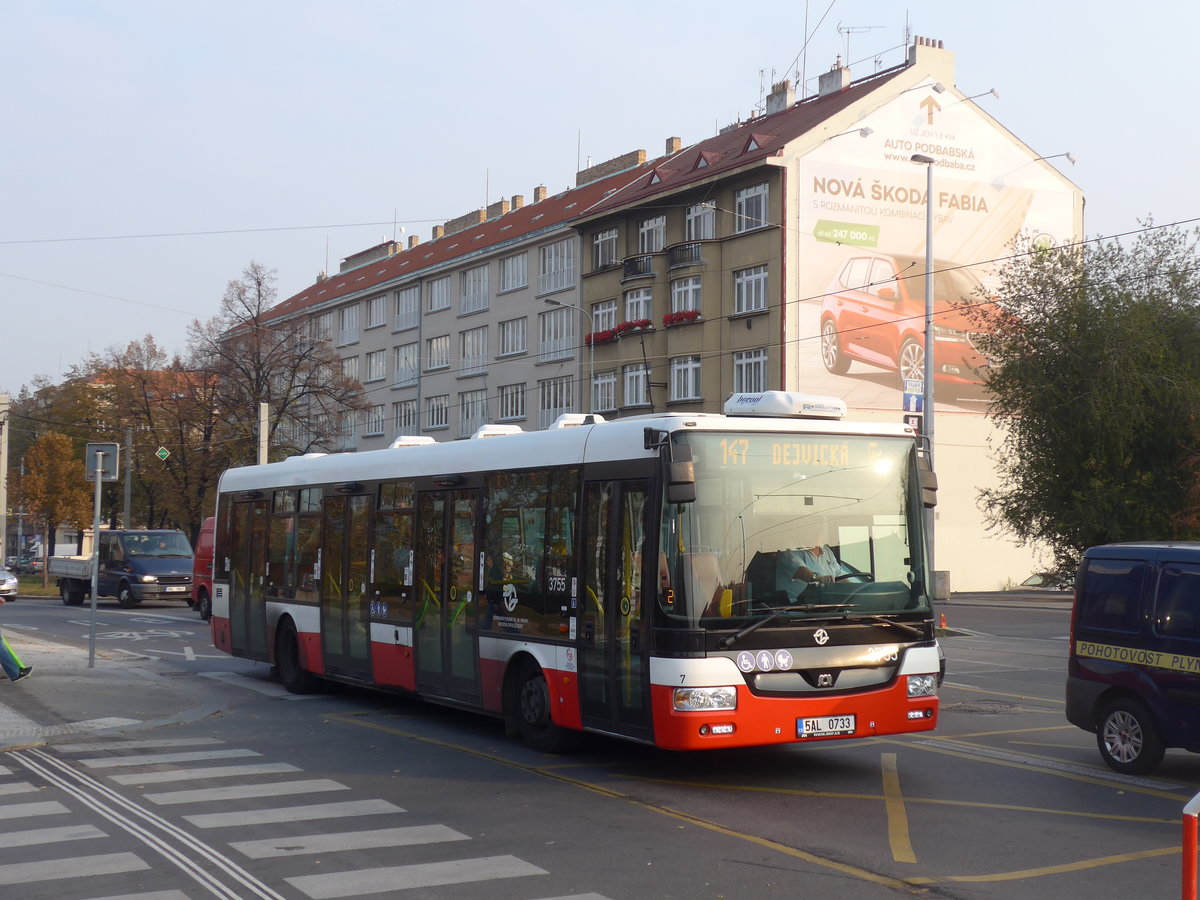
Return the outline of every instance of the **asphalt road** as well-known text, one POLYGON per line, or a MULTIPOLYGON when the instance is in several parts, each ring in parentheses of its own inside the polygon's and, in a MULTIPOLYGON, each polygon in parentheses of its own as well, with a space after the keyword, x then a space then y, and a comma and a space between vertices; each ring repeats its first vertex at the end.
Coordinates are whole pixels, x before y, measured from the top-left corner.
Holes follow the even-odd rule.
POLYGON ((597 737, 570 757, 532 753, 486 717, 350 688, 296 699, 270 680, 267 666, 215 654, 196 615, 176 604, 125 611, 102 604, 97 614, 95 663, 89 668, 90 615, 52 600, 23 601, 0 609, 0 625, 36 670, 32 679, 0 688, 0 806, 9 832, 0 843, 0 887, 27 900, 386 896, 504 900, 667 898, 874 898, 906 896, 969 898, 1086 898, 1179 896, 1180 809, 1200 788, 1200 757, 1174 750, 1153 778, 1122 777, 1102 766, 1092 738, 1062 719, 1068 605, 1058 597, 958 597, 946 605, 948 670, 940 728, 930 735, 703 754, 675 754, 597 737))

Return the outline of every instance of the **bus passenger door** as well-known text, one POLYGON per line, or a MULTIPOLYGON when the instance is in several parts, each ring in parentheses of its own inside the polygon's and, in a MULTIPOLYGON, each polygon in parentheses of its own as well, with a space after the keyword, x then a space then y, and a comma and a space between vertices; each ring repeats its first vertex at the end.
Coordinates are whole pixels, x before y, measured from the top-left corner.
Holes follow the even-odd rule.
POLYGON ((414 639, 417 685, 420 691, 461 700, 478 702, 480 696, 476 641, 478 561, 476 553, 479 491, 471 489, 420 493, 417 504, 417 556, 418 576, 415 591, 414 639))
POLYGON ((322 649, 326 672, 360 678, 370 676, 369 635, 369 605, 367 596, 368 566, 368 531, 373 499, 371 495, 325 497, 324 502, 321 555, 322 565, 320 598, 322 649))
POLYGON ((267 534, 268 504, 265 499, 247 502, 237 502, 232 506, 230 552, 230 637, 234 654, 267 660, 264 588, 267 559, 267 534))
MULTIPOLYGON (((583 524, 583 593, 580 599, 579 668, 582 718, 584 725, 626 735, 647 738, 652 735, 648 705, 649 687, 643 573, 646 567, 643 558, 646 543, 645 510, 648 493, 648 481, 589 482, 585 485, 583 524)), ((656 563, 649 570, 657 574, 656 563)))

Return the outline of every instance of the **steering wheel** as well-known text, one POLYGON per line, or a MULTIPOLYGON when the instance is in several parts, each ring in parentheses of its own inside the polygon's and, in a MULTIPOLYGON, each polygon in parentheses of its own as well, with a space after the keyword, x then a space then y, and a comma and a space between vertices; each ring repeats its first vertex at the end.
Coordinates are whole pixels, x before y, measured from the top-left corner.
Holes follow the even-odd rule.
POLYGON ((836 576, 834 580, 837 581, 842 581, 851 578, 861 578, 868 582, 873 582, 874 578, 871 573, 863 572, 854 572, 836 576))

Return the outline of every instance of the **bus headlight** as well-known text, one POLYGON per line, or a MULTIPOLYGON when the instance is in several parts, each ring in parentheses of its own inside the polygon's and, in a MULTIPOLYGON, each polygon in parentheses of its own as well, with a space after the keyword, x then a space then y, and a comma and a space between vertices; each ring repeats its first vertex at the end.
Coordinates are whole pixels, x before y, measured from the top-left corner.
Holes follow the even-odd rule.
POLYGON ((935 696, 937 687, 937 674, 932 673, 928 674, 911 675, 907 676, 907 696, 911 698, 935 696))
POLYGON ((692 711, 731 710, 736 709, 737 693, 736 688, 732 686, 715 687, 678 688, 673 691, 673 707, 675 711, 692 711))

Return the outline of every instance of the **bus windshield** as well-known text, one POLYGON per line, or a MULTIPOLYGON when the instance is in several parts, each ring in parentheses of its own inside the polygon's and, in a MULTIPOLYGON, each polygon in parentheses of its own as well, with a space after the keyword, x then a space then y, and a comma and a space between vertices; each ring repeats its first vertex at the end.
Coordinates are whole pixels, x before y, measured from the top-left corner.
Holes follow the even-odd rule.
POLYGON ((928 617, 930 606, 916 450, 912 438, 876 436, 756 433, 687 433, 674 438, 691 446, 695 467, 697 495, 696 502, 663 507, 660 604, 669 616, 685 619, 687 627, 734 627, 768 616, 781 622, 849 613, 873 616, 916 613, 928 617))

